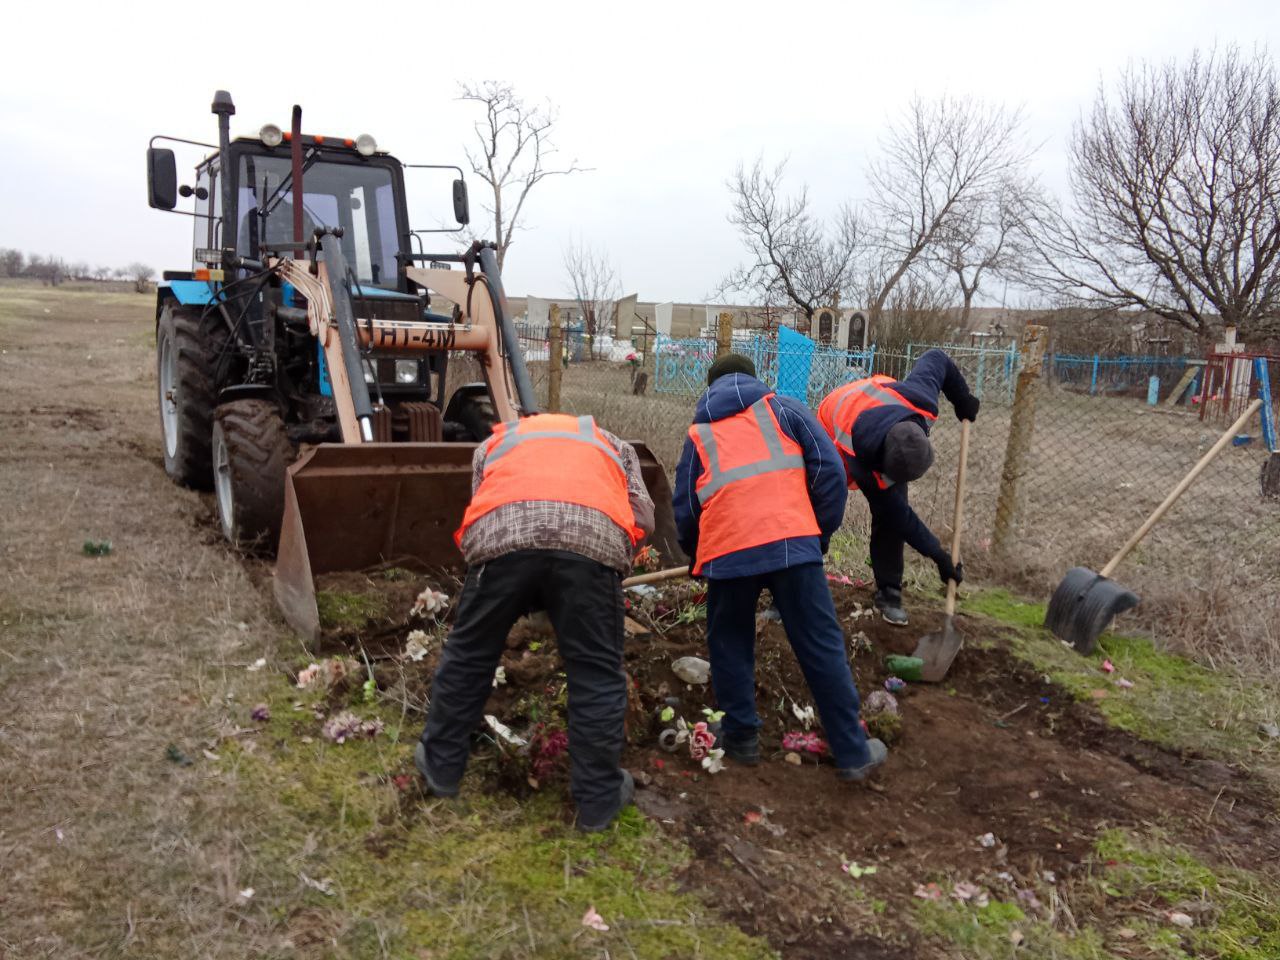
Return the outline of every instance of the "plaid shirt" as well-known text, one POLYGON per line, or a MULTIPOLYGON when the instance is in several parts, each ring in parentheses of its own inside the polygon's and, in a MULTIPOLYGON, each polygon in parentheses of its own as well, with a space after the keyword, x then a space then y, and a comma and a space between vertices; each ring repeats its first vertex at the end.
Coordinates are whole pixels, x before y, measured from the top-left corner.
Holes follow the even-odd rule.
MULTIPOLYGON (((628 535, 602 512, 576 504, 556 501, 522 501, 501 506, 481 516, 467 530, 462 539, 462 551, 468 565, 483 563, 514 551, 533 549, 568 551, 584 556, 626 574, 632 570, 634 551, 628 535)), ((654 505, 646 489, 634 448, 607 431, 600 430, 604 437, 619 453, 626 473, 629 500, 638 526, 649 536, 654 526, 654 505)), ((487 442, 477 446, 473 459, 473 495, 482 482, 488 449, 487 442)))

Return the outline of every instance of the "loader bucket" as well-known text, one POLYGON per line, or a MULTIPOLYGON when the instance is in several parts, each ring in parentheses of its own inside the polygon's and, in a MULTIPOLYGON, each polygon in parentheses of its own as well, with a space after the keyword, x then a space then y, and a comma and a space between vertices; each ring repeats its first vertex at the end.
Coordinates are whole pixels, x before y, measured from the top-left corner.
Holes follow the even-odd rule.
MULTIPOLYGON (((463 559, 452 539, 471 497, 473 443, 360 443, 319 445, 304 452, 287 472, 284 513, 274 575, 273 593, 286 621, 308 641, 315 641, 320 630, 314 578, 328 573, 363 570, 394 565, 421 571, 463 568, 463 559)), ((665 559, 678 563, 685 560, 676 540, 670 489, 665 470, 644 444, 635 443, 644 479, 655 504, 656 521, 653 541, 665 559)))

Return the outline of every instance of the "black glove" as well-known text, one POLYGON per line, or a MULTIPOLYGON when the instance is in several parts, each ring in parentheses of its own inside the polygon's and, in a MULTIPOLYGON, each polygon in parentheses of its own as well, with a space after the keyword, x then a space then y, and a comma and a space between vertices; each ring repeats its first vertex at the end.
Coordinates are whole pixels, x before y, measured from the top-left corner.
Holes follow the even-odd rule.
POLYGON ((693 571, 696 565, 696 561, 691 560, 688 566, 688 575, 691 579, 700 580, 705 580, 704 576, 700 574, 697 574, 693 571))
POLYGON ((975 422, 980 406, 980 401, 978 397, 970 393, 966 398, 952 403, 958 420, 975 422))
POLYGON ((963 563, 957 563, 953 564, 948 553, 940 553, 935 559, 941 581, 944 586, 948 585, 950 581, 954 580, 958 586, 963 582, 963 563))

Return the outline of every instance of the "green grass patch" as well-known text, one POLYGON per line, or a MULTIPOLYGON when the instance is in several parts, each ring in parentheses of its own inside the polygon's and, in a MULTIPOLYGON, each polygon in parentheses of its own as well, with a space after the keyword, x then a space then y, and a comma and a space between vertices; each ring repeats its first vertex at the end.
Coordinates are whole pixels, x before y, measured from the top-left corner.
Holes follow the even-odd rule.
POLYGON ((387 612, 387 600, 375 594, 366 594, 321 590, 316 593, 317 606, 321 627, 328 629, 358 629, 385 616, 387 612))
POLYGON ((1012 653, 1049 677, 1079 700, 1092 702, 1111 724, 1152 742, 1273 770, 1280 765, 1280 743, 1260 735, 1259 724, 1280 716, 1280 692, 1274 682, 1209 668, 1159 649, 1147 638, 1104 633, 1094 654, 1083 658, 1043 628, 1045 605, 1025 602, 1001 590, 986 590, 964 599, 964 611, 990 618, 1006 626, 1012 653), (1116 684, 1122 677, 1135 685, 1125 690, 1116 684), (1101 666, 1110 659, 1115 671, 1108 675, 1101 666), (1094 691, 1105 692, 1099 700, 1094 691))
POLYGON ((1185 848, 1159 840, 1141 841, 1123 831, 1108 831, 1097 842, 1097 856, 1107 867, 1104 874, 1109 894, 1150 904, 1157 913, 1182 912, 1194 918, 1194 927, 1178 930, 1174 938, 1167 929, 1152 934, 1167 947, 1174 948, 1173 939, 1182 942, 1170 956, 1211 957, 1227 960, 1272 960, 1280 956, 1280 885, 1238 868, 1207 865, 1185 848))
MULTIPOLYGON (((1280 888, 1274 882, 1234 867, 1210 865, 1162 836, 1143 837, 1115 829, 1102 834, 1096 841, 1090 870, 1053 891, 1062 906, 1027 913, 1017 904, 994 899, 982 907, 955 901, 921 901, 914 910, 913 924, 920 933, 952 945, 967 960, 992 960, 1021 957, 1097 960, 1136 956, 1166 960, 1213 958, 1220 960, 1273 960, 1280 955, 1280 888), (1177 926, 1170 917, 1181 912, 1192 918, 1191 927, 1177 926)), ((1048 904, 1048 891, 1040 890, 1040 899, 1048 904)))
MULTIPOLYGON (((387 732, 378 738, 335 745, 324 741, 310 707, 294 709, 297 692, 282 685, 273 699, 271 718, 252 752, 228 750, 224 761, 237 772, 241 790, 258 798, 263 815, 249 844, 259 850, 265 876, 252 878, 259 899, 275 912, 293 940, 321 933, 340 946, 334 957, 415 956, 426 947, 434 958, 533 956, 552 958, 619 956, 646 958, 697 957, 755 960, 774 956, 768 945, 713 917, 697 896, 679 889, 678 874, 690 855, 686 847, 662 835, 631 807, 606 834, 581 836, 563 820, 561 790, 545 790, 524 801, 484 794, 471 776, 458 802, 421 798, 409 754, 417 723, 383 711, 387 732), (606 933, 582 926, 582 914, 593 905, 611 928, 606 933), (331 887, 332 895, 299 884, 302 874, 331 887), (409 774, 409 791, 399 789, 392 778, 409 774)), ((373 706, 356 710, 373 716, 373 706)))

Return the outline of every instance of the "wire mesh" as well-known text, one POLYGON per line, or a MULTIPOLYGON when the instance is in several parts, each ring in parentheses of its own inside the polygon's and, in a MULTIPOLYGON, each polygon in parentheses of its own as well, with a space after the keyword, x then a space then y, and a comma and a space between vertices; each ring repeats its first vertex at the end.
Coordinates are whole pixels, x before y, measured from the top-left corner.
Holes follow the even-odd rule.
MULTIPOLYGON (((972 432, 963 549, 969 568, 982 577, 1047 599, 1067 568, 1080 564, 1098 570, 1225 430, 1224 418, 1201 417, 1199 400, 1204 361, 1183 357, 1092 357, 1047 355, 1021 406, 1016 403, 1022 358, 1017 347, 938 345, 953 358, 983 406, 972 432), (1028 453, 1021 462, 1005 464, 1012 422, 1034 414, 1028 453), (1014 506, 1009 536, 1000 552, 992 542, 1002 485, 1014 506), (1183 385, 1175 404, 1166 403, 1177 385, 1183 385), (1197 378, 1188 386, 1182 379, 1189 367, 1197 378)), ((1280 500, 1264 497, 1260 480, 1268 457, 1260 418, 1255 418, 1118 570, 1115 578, 1144 597, 1135 615, 1146 625, 1208 657, 1264 656, 1280 668, 1280 500)), ((610 360, 569 338, 561 359, 560 409, 594 415, 603 426, 621 436, 644 441, 672 472, 717 348, 714 339, 659 337, 648 352, 610 360)), ((757 331, 735 331, 733 350, 752 358, 761 380, 815 408, 828 391, 871 372, 902 379, 932 344, 909 344, 904 352, 846 352, 757 331)), ((950 535, 959 429, 944 399, 932 436, 937 455, 932 471, 911 486, 910 497, 919 515, 945 542, 950 535)), ((549 359, 545 330, 524 330, 524 344, 541 403, 548 401, 549 359)), ((865 538, 869 520, 864 500, 852 496, 845 527, 865 538)), ((917 562, 914 583, 929 584, 932 567, 917 562)))

